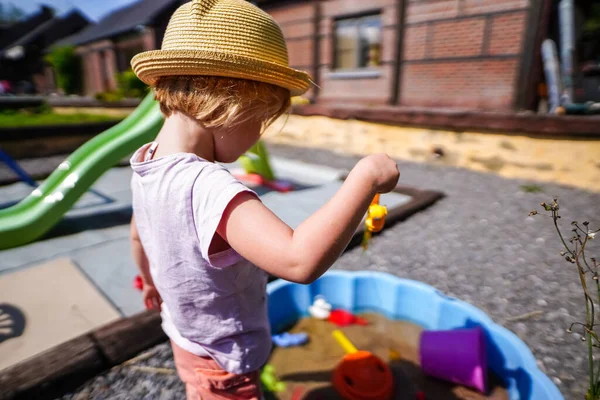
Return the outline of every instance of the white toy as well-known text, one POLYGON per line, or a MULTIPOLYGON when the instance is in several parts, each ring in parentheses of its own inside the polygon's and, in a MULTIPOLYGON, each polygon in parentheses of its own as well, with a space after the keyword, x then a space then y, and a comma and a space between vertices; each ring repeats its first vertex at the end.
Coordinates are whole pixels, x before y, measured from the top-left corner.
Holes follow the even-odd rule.
POLYGON ((332 307, 326 300, 324 296, 319 295, 315 297, 313 304, 309 306, 308 311, 311 317, 324 320, 328 318, 330 314, 332 307))

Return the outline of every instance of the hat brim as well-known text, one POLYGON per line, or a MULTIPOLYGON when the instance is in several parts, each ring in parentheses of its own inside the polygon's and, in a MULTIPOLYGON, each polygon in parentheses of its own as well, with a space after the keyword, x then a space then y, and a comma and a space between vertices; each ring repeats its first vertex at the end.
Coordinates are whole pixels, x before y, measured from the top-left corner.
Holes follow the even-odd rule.
POLYGON ((270 62, 247 57, 218 52, 213 52, 193 50, 154 50, 137 54, 131 61, 132 68, 140 80, 149 85, 154 86, 158 78, 164 76, 192 75, 217 76, 245 79, 267 83, 288 89, 293 97, 304 94, 311 86, 310 76, 305 72, 270 62))

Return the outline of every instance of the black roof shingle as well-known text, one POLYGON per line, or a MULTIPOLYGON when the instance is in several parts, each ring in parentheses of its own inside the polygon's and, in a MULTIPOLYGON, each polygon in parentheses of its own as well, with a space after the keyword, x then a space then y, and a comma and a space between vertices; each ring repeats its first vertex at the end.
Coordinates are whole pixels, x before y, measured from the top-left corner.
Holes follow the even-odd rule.
POLYGON ((22 21, 11 24, 4 24, 0 38, 0 50, 3 50, 10 46, 17 40, 38 27, 39 26, 53 19, 53 10, 46 6, 42 6, 40 10, 22 21))
POLYGON ((147 25, 151 25, 155 18, 168 8, 176 4, 186 2, 179 0, 140 0, 130 5, 114 11, 109 14, 96 24, 90 26, 79 33, 58 42, 57 45, 81 45, 95 41, 109 38, 135 30, 138 26, 147 25))
POLYGON ((6 47, 8 49, 17 46, 27 46, 34 43, 42 49, 47 49, 53 44, 59 40, 80 31, 86 27, 90 22, 85 16, 78 11, 75 10, 62 17, 55 17, 41 24, 6 47))

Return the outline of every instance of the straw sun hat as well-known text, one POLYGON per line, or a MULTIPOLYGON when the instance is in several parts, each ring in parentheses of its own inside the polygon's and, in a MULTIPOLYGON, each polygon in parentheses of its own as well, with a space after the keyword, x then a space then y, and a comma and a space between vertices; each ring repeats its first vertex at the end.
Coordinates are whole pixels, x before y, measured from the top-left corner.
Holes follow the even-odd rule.
POLYGON ((169 22, 163 41, 162 49, 140 53, 131 60, 133 70, 142 81, 152 87, 160 76, 189 75, 219 76, 252 80, 273 84, 290 90, 292 96, 301 95, 309 89, 311 82, 308 73, 289 68, 287 48, 281 30, 275 21, 266 13, 245 0, 193 0, 178 8, 169 22))

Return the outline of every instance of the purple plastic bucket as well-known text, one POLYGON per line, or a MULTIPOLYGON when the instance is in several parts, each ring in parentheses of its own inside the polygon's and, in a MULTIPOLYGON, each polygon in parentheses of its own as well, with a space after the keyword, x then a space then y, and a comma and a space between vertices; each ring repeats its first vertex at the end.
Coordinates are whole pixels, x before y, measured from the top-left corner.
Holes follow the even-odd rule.
POLYGON ((487 393, 487 361, 484 334, 481 328, 463 329, 443 331, 423 331, 420 340, 420 356, 421 368, 426 375, 477 389, 483 393, 487 393))

